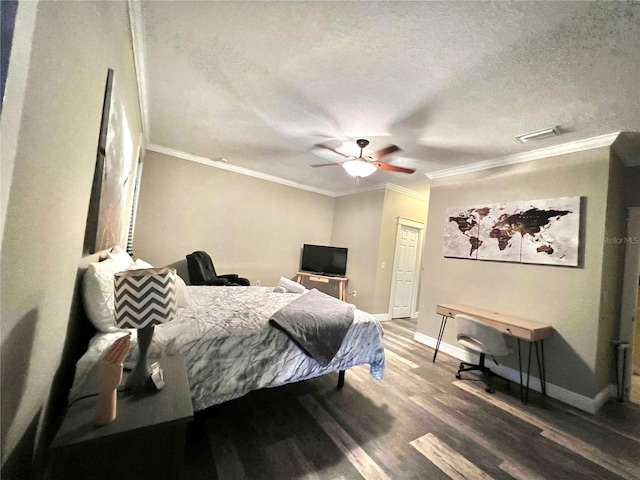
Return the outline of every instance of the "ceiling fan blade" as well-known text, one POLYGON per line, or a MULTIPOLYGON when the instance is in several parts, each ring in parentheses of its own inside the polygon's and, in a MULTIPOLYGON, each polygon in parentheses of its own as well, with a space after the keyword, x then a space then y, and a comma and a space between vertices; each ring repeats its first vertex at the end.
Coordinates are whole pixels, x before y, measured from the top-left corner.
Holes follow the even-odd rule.
POLYGON ((340 163, 335 163, 317 164, 311 165, 311 167, 318 167, 335 166, 341 166, 342 164, 342 162, 338 162, 340 163))
POLYGON ((413 169, 402 167, 392 165, 387 163, 379 162, 373 162, 375 166, 381 170, 412 174, 416 171, 413 169))
POLYGON ((350 156, 336 150, 335 150, 332 148, 322 144, 318 144, 313 147, 315 148, 320 148, 328 150, 344 158, 350 158, 350 156))
POLYGON ((399 146, 394 145, 390 145, 387 147, 372 153, 371 156, 374 160, 378 160, 390 154, 401 150, 399 146))

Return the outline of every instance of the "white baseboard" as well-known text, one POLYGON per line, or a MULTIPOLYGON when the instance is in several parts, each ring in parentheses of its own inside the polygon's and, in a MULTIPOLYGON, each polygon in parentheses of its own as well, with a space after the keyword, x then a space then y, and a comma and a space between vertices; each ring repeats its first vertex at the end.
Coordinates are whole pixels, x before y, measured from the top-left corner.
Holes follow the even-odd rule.
MULTIPOLYGON (((589 413, 595 414, 610 397, 615 397, 616 390, 614 385, 608 385, 593 398, 589 398, 553 384, 546 381, 546 394, 550 397, 589 413)), ((478 356, 456 346, 441 342, 439 351, 447 354, 462 361, 474 363, 478 361, 478 356)), ((502 365, 499 365, 490 367, 495 373, 517 384, 520 384, 520 372, 502 365)), ((438 339, 416 332, 413 340, 434 348, 438 339)), ((529 388, 539 392, 541 391, 541 386, 540 379, 532 375, 530 381, 529 388)), ((526 386, 527 378, 526 373, 523 373, 523 382, 526 386)))

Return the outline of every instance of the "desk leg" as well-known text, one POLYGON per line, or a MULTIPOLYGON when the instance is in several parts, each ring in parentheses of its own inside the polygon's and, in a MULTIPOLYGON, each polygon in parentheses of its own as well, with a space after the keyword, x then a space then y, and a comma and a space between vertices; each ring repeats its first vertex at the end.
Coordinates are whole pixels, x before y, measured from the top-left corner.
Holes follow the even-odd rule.
POLYGON ((544 358, 544 345, 543 340, 540 340, 539 346, 537 341, 529 343, 529 347, 527 365, 527 377, 526 386, 523 385, 522 363, 521 354, 521 343, 519 338, 518 340, 518 353, 520 382, 520 394, 522 403, 526 405, 528 402, 528 397, 530 381, 530 376, 531 358, 532 350, 535 345, 536 355, 536 359, 538 366, 538 370, 540 378, 542 395, 546 395, 546 372, 544 358))
POLYGON ((526 405, 528 403, 528 399, 530 376, 531 356, 532 350, 532 346, 530 342, 529 344, 528 358, 527 365, 527 377, 526 388, 523 384, 522 368, 521 347, 521 342, 518 337, 518 360, 519 364, 520 386, 520 394, 522 403, 526 405))
POLYGON ((538 369, 540 378, 541 388, 542 395, 546 395, 546 373, 544 357, 544 345, 543 340, 539 340, 540 346, 540 352, 538 346, 538 342, 535 342, 537 363, 538 363, 538 369))
POLYGON ((436 358, 444 331, 446 326, 447 319, 447 315, 443 315, 442 318, 440 329, 437 340, 435 348, 435 350, 432 362, 435 362, 436 358))
POLYGON ((520 392, 521 400, 524 404, 525 403, 524 399, 523 384, 522 372, 521 355, 521 342, 519 338, 517 339, 518 351, 519 370, 520 380, 520 392))
POLYGON ((523 401, 523 404, 527 405, 528 401, 529 387, 531 374, 530 376, 531 359, 531 355, 533 347, 531 341, 529 344, 528 356, 527 375, 527 382, 525 392, 525 397, 523 401))

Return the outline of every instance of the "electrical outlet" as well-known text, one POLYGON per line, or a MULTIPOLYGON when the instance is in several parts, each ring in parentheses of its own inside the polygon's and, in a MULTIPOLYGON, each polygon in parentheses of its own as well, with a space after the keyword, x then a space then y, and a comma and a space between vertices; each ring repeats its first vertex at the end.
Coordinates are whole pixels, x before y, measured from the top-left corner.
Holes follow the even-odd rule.
POLYGON ((256 283, 257 286, 260 286, 261 284, 261 280, 257 280, 256 283))
POLYGON ((386 265, 387 264, 383 261, 382 263, 381 261, 381 268, 384 269, 386 265))
POLYGON ((351 294, 354 298, 355 297, 357 296, 357 291, 355 290, 353 290, 351 294))

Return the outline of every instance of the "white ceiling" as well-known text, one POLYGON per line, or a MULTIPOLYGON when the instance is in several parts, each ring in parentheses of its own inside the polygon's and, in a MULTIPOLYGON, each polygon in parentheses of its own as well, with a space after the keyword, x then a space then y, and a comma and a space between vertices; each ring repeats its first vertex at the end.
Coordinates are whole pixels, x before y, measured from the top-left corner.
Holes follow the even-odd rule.
POLYGON ((309 165, 341 160, 331 153, 322 155, 312 150, 315 143, 340 144, 336 139, 369 138, 373 151, 394 143, 404 150, 383 159, 391 164, 418 169, 413 175, 379 171, 360 181, 360 189, 387 182, 420 191, 428 181, 424 174, 619 132, 640 132, 640 2, 457 2, 362 2, 244 2, 149 1, 132 8, 136 53, 142 64, 144 117, 149 145, 209 159, 227 158, 229 164, 329 192, 353 191, 356 182, 341 167, 313 168, 309 165), (564 134, 545 140, 523 144, 514 140, 515 135, 558 125, 564 134))

